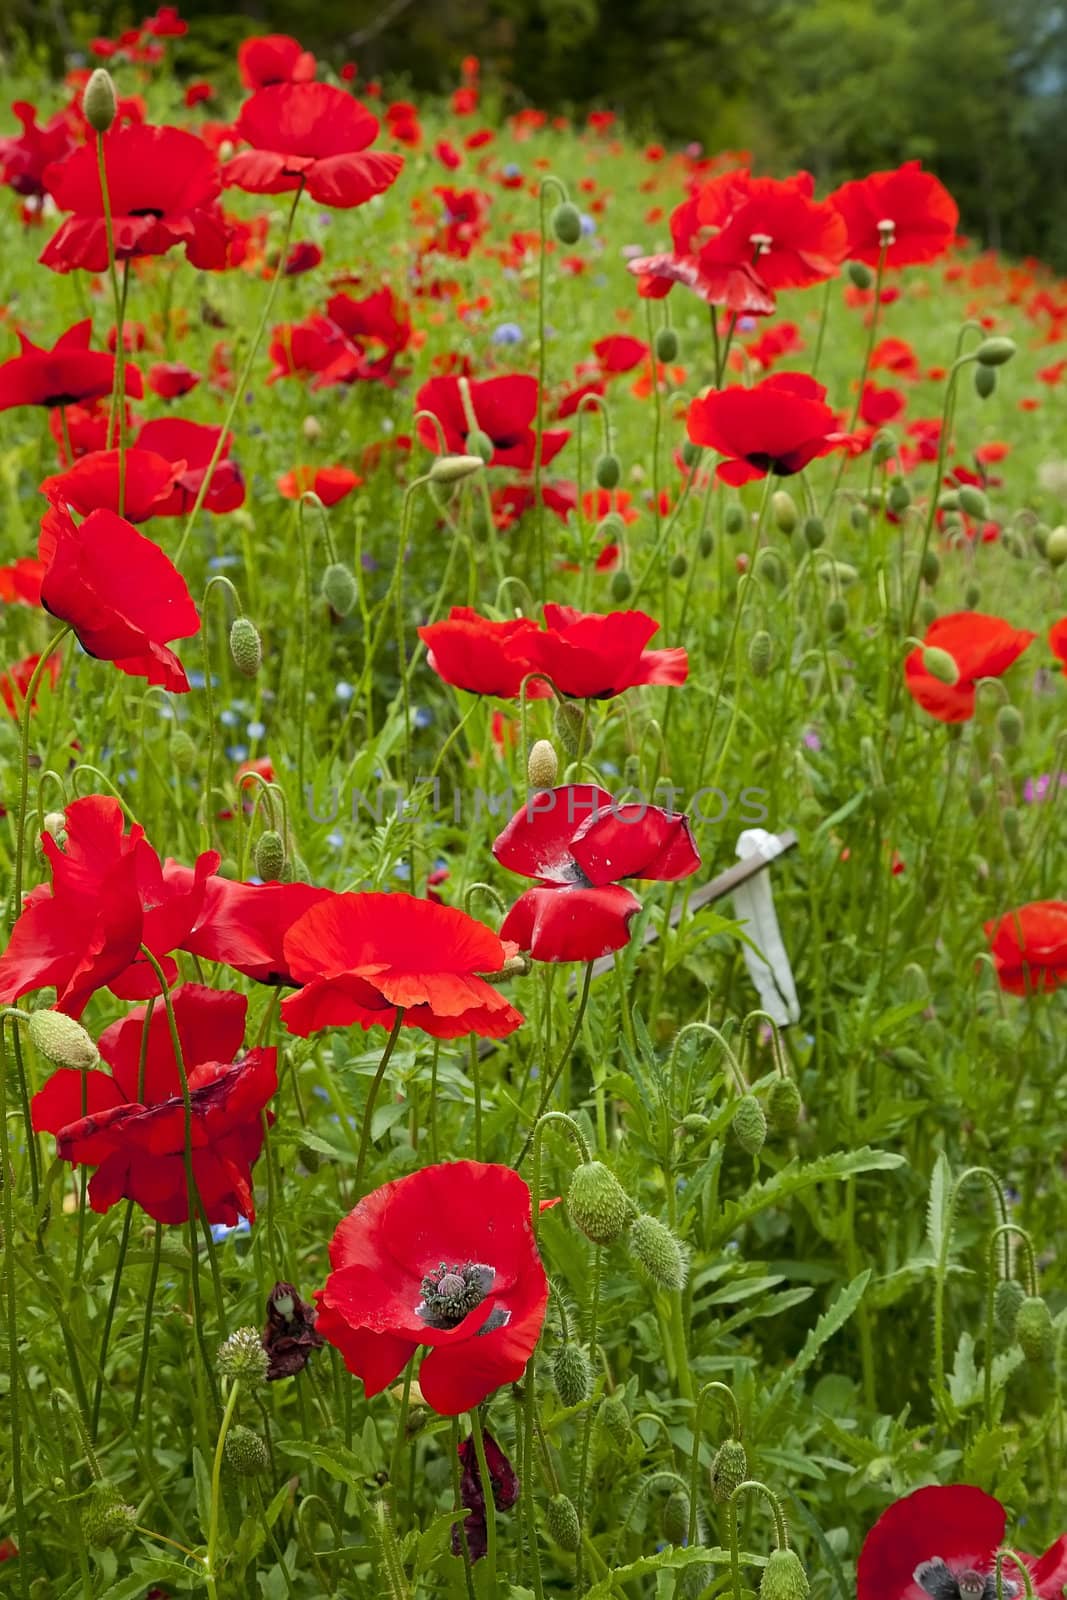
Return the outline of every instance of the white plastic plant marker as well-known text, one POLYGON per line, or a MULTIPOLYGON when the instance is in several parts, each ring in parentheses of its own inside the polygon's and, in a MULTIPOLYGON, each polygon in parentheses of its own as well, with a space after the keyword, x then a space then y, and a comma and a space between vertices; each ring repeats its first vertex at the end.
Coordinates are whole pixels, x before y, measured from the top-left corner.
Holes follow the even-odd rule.
MULTIPOLYGON (((761 872, 752 876, 732 890, 736 918, 746 923, 745 934, 751 942, 744 945, 744 957, 749 975, 760 996, 761 1007, 780 1027, 799 1021, 800 1009, 790 962, 782 938, 774 902, 769 872, 761 872)), ((737 840, 736 855, 744 861, 758 855, 768 862, 783 852, 779 837, 761 828, 744 830, 737 840)))

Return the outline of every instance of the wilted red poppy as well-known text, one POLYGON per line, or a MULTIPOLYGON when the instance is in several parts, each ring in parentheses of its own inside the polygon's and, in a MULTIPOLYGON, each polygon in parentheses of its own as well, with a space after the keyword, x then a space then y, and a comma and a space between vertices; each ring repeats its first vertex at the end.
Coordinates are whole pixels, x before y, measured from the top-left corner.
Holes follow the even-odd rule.
MULTIPOLYGON (((221 432, 221 428, 176 417, 165 417, 144 423, 133 442, 140 449, 155 453, 180 468, 173 489, 167 497, 153 506, 153 516, 187 516, 195 503, 221 432)), ((239 463, 228 459, 234 435, 227 433, 222 451, 213 471, 209 487, 202 508, 217 515, 239 509, 245 501, 245 483, 239 463)))
MULTIPOLYGON (((993 1600, 997 1594, 996 1557, 1005 1540, 1006 1514, 999 1501, 971 1485, 931 1485, 891 1503, 868 1534, 860 1554, 857 1571, 857 1600, 993 1600)), ((1039 1558, 1024 1556, 1036 1600, 1059 1600, 1067 1575, 1067 1537, 1062 1536, 1039 1558)), ((1001 1581, 1005 1600, 1018 1600, 1023 1585, 1011 1564, 1005 1567, 1001 1581)))
POLYGON ((358 206, 389 188, 403 167, 402 157, 368 150, 379 131, 379 120, 349 94, 331 85, 316 83, 285 83, 258 90, 242 106, 235 124, 235 135, 254 148, 236 155, 224 166, 224 183, 255 193, 277 194, 304 187, 317 203, 342 209, 358 206))
POLYGON ((817 458, 830 453, 840 441, 835 414, 825 402, 826 389, 806 374, 780 372, 749 388, 733 385, 692 400, 687 417, 688 436, 695 444, 714 449, 725 458, 716 469, 719 480, 735 486, 771 474, 782 477, 797 473, 817 458))
MULTIPOLYGON (((87 319, 67 330, 50 350, 34 345, 25 334, 19 332, 20 354, 0 365, 0 410, 26 405, 63 407, 108 396, 112 393, 115 375, 115 357, 108 353, 89 350, 93 321, 87 319)), ((140 371, 128 362, 125 369, 127 396, 140 397, 143 392, 140 371)))
POLYGON ((317 63, 313 54, 302 49, 298 41, 290 36, 279 34, 253 36, 242 41, 238 47, 237 59, 241 82, 247 89, 256 90, 279 84, 309 82, 315 78, 317 63))
POLYGON ((291 245, 282 267, 283 276, 291 277, 303 275, 320 265, 324 258, 322 247, 312 241, 298 241, 291 245))
POLYGON ((63 846, 47 831, 41 835, 42 848, 51 868, 52 882, 35 888, 27 897, 0 962, 0 1004, 9 1004, 22 995, 49 985, 57 989, 57 1009, 77 1017, 97 989, 107 986, 123 998, 145 998, 159 991, 152 969, 139 953, 142 943, 150 949, 171 982, 177 971, 169 953, 179 947, 200 914, 206 884, 220 862, 216 852, 203 853, 192 870, 161 862, 137 823, 127 831, 120 802, 108 796, 86 796, 67 805, 63 846))
MULTIPOLYGON (((462 1524, 453 1524, 451 1538, 453 1554, 460 1556, 464 1542, 471 1562, 485 1558, 488 1548, 485 1489, 482 1483, 474 1438, 459 1441, 457 1448, 460 1461, 460 1502, 467 1512, 462 1524)), ((508 1510, 517 1503, 520 1492, 520 1481, 512 1464, 488 1429, 483 1429, 483 1445, 494 1503, 498 1511, 508 1510)))
MULTIPOLYGON (((274 986, 295 986, 297 981, 290 975, 282 941, 291 926, 312 906, 330 897, 333 891, 297 882, 251 884, 214 876, 207 880, 200 913, 192 930, 183 937, 181 948, 203 960, 217 961, 258 982, 274 986)), ((192 869, 180 868, 187 875, 192 869)))
POLYGON ((505 868, 537 880, 538 886, 524 892, 506 916, 500 935, 541 961, 590 961, 624 946, 629 940, 629 924, 641 904, 619 879, 674 881, 691 875, 701 864, 687 817, 642 803, 618 805, 607 791, 590 785, 566 785, 533 793, 493 842, 493 855, 505 868))
MULTIPOLYGON (((32 677, 41 659, 39 652, 16 662, 0 672, 0 698, 11 717, 17 720, 21 717, 32 677)), ((57 654, 48 659, 42 678, 38 680, 38 685, 46 677, 54 689, 61 667, 61 657, 57 654)), ((30 708, 32 713, 36 711, 36 694, 30 708)))
POLYGON ((1026 649, 1035 637, 1033 632, 1014 628, 1002 618, 975 612, 958 612, 936 618, 924 636, 923 645, 910 652, 905 661, 905 680, 908 691, 923 709, 940 720, 951 723, 969 720, 974 714, 977 681, 982 678, 999 677, 1026 649), (955 663, 960 677, 952 684, 942 682, 927 671, 923 663, 924 647, 936 648, 946 652, 955 663))
MULTIPOLYGON (((494 448, 488 465, 529 470, 535 466, 538 383, 534 376, 516 374, 481 380, 465 380, 453 375, 431 378, 416 394, 416 410, 432 412, 442 425, 447 453, 466 453, 470 429, 460 384, 467 382, 475 427, 489 438, 494 448)), ((553 460, 571 436, 567 430, 543 431, 541 459, 543 465, 553 460)), ((419 441, 436 453, 441 449, 436 429, 427 419, 418 420, 419 441)))
POLYGON ((107 510, 95 510, 78 526, 60 507, 52 506, 42 520, 38 554, 46 569, 42 583, 42 605, 57 619, 70 625, 88 654, 114 663, 121 671, 178 693, 190 688, 183 666, 167 642, 192 636, 200 630, 200 619, 184 579, 160 548, 142 535, 128 522, 107 510))
MULTIPOLYGON (((511 698, 520 694, 523 678, 533 670, 530 657, 530 642, 540 631, 532 620, 521 618, 498 622, 484 618, 469 607, 452 607, 446 620, 417 628, 419 636, 427 646, 429 665, 445 683, 472 693, 511 698)), ((534 680, 527 687, 527 693, 536 697, 545 697, 550 691, 542 681, 534 680)))
POLYGON ((685 648, 650 650, 644 648, 660 626, 653 618, 640 611, 613 612, 606 615, 581 613, 573 607, 548 604, 544 605, 545 631, 537 630, 525 643, 532 666, 548 675, 561 695, 588 698, 610 698, 634 686, 646 684, 679 685, 685 683, 689 667, 685 648))
POLYGON ((140 523, 154 516, 160 503, 168 498, 185 466, 184 462, 172 463, 154 452, 134 447, 123 452, 125 462, 120 472, 120 450, 93 452, 81 457, 65 472, 46 478, 40 485, 41 492, 56 506, 68 506, 84 517, 95 510, 119 511, 120 479, 123 487, 123 514, 128 522, 140 523))
POLYGON ((285 1281, 275 1283, 266 1303, 267 1323, 262 1336, 262 1346, 268 1355, 269 1363, 266 1379, 270 1382, 293 1376, 304 1370, 314 1350, 321 1348, 325 1341, 317 1329, 317 1309, 303 1300, 293 1285, 285 1281))
POLYGON ((427 1167, 368 1194, 338 1226, 330 1246, 331 1273, 318 1295, 318 1331, 339 1350, 349 1371, 362 1379, 369 1398, 393 1382, 420 1346, 430 1346, 417 1375, 424 1400, 441 1415, 455 1415, 478 1405, 501 1386, 520 1380, 543 1326, 548 1287, 531 1226, 531 1190, 516 1172, 501 1165, 462 1161, 427 1167))
MULTIPOLYGON (((121 261, 164 254, 175 245, 184 245, 189 263, 198 269, 217 270, 226 265, 226 228, 218 204, 221 182, 216 157, 197 136, 176 128, 133 125, 114 129, 103 137, 116 257, 121 261)), ((60 210, 72 212, 40 256, 41 263, 63 274, 75 268, 102 273, 108 266, 108 240, 96 145, 86 144, 47 170, 44 184, 60 210)))
POLYGON ((1051 626, 1047 639, 1055 657, 1063 663, 1064 671, 1067 672, 1067 616, 1051 626))
POLYGON ((44 193, 43 175, 49 165, 65 156, 75 143, 70 120, 65 112, 56 113, 44 126, 38 126, 36 108, 27 102, 17 101, 10 108, 22 127, 22 134, 0 137, 0 182, 24 198, 41 197, 44 193))
POLYGON ((280 494, 285 498, 297 500, 305 493, 313 491, 327 508, 337 503, 362 484, 364 480, 348 468, 338 466, 317 468, 310 466, 302 466, 293 469, 279 477, 277 485, 280 494))
MULTIPOLYGON (((157 1004, 150 1023, 144 1089, 138 1090, 138 1055, 145 1014, 143 1006, 105 1032, 99 1040, 100 1053, 113 1071, 59 1069, 33 1098, 31 1109, 34 1130, 56 1134, 59 1158, 97 1169, 88 1188, 92 1210, 103 1213, 122 1198, 133 1200, 155 1221, 173 1224, 188 1220, 188 1192, 184 1157, 186 1114, 164 1008, 157 1004)), ((251 1170, 264 1141, 263 1113, 277 1086, 275 1049, 254 1049, 233 1062, 244 1035, 245 998, 190 985, 174 990, 174 1007, 190 1095, 193 1181, 208 1223, 234 1226, 240 1217, 255 1220, 251 1170)))
POLYGON ((151 391, 162 399, 172 399, 177 398, 189 392, 197 386, 201 380, 200 375, 182 363, 176 362, 160 362, 152 365, 148 371, 148 385, 151 391))
POLYGON ((10 566, 0 567, 0 600, 7 604, 40 605, 41 585, 45 569, 43 563, 33 558, 20 557, 10 566))
POLYGON ((953 241, 958 221, 958 206, 936 176, 923 171, 917 159, 894 170, 873 173, 864 178, 845 183, 828 198, 844 218, 848 234, 847 254, 853 259, 877 266, 884 250, 885 265, 896 267, 928 262, 943 254, 953 241))
POLYGON ((1019 995, 1052 991, 1067 982, 1067 902, 1049 900, 1030 903, 985 924, 985 930, 990 946, 999 983, 1004 990, 1019 995))
POLYGON ((326 1026, 393 1027, 399 1007, 406 1027, 416 1027, 437 1038, 454 1038, 471 1033, 496 1038, 512 1033, 524 1020, 502 993, 480 975, 500 972, 508 955, 497 934, 462 911, 401 893, 335 894, 309 909, 289 930, 282 943, 288 969, 303 988, 282 1002, 281 1014, 290 1032, 304 1037, 326 1026))

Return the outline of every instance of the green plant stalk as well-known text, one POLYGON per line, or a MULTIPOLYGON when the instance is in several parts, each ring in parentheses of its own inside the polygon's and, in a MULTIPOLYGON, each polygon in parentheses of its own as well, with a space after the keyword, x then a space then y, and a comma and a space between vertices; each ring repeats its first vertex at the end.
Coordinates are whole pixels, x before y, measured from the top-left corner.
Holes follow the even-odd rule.
POLYGON ((497 1592, 497 1534, 495 1493, 487 1462, 482 1424, 479 1409, 475 1406, 469 1413, 476 1454, 485 1510, 487 1535, 486 1566, 486 1587, 489 1597, 495 1596, 497 1592))
MULTIPOLYGON (((594 1410, 591 1397, 586 1403, 576 1498, 576 1508, 581 1536, 581 1541, 575 1557, 575 1592, 580 1595, 582 1591, 584 1542, 586 1534, 586 1490, 591 1440, 594 1418, 594 1410)), ((591 1367, 596 1367, 599 1342, 599 1313, 602 1271, 602 1247, 598 1245, 594 1251, 592 1296, 590 1313, 589 1354, 591 1367)))
POLYGON ((221 1476, 226 1437, 234 1415, 240 1390, 239 1380, 234 1379, 231 1384, 220 1426, 213 1461, 211 1481, 211 1495, 207 1544, 205 1580, 211 1600, 217 1600, 216 1566, 221 1508, 221 1476))
POLYGON ((553 1093, 577 1040, 588 1001, 593 972, 593 962, 585 964, 583 984, 572 1029, 559 1059, 545 1083, 535 1115, 535 1119, 517 1160, 514 1165, 517 1170, 521 1167, 532 1145, 537 1128, 546 1112, 553 1093))
POLYGON ((0 1183, 4 1241, 4 1293, 9 1372, 9 1394, 12 1492, 15 1503, 15 1524, 19 1552, 18 1579, 23 1600, 29 1596, 30 1563, 27 1545, 27 1529, 23 1477, 21 1396, 22 1375, 18 1339, 15 1269, 15 1241, 12 1187, 9 1178, 12 1168, 10 1156, 7 1119, 7 1056, 4 1036, 5 1016, 0 1015, 0 1169, 3 1179, 0 1183))
POLYGON ((371 1140, 371 1128, 377 1096, 389 1062, 398 1041, 403 1023, 403 1008, 397 1007, 395 1019, 389 1037, 368 1092, 360 1138, 353 1188, 355 1199, 361 1198, 362 1182, 371 1140))

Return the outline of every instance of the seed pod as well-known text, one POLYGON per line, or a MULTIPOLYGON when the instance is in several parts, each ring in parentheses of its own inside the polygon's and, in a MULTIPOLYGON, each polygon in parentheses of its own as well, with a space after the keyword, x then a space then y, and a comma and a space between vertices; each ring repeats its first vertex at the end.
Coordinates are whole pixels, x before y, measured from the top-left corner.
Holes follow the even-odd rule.
POLYGON ((238 671, 245 677, 250 679, 256 677, 262 664, 262 642, 256 626, 249 618, 242 616, 234 619, 230 629, 229 642, 231 657, 238 671))
POLYGON ((810 516, 804 520, 803 529, 803 536, 806 543, 811 550, 818 549, 826 542, 826 530, 822 519, 816 516, 810 516))
POLYGON ((578 242, 581 236, 581 214, 572 202, 567 201, 557 205, 552 215, 552 226, 557 239, 568 246, 572 246, 578 242))
POLYGON ((112 127, 117 111, 115 86, 110 74, 105 68, 96 68, 90 76, 83 94, 82 106, 87 122, 96 133, 104 134, 112 127))
POLYGON ((675 554, 670 563, 668 568, 669 574, 672 578, 677 579, 684 577, 688 569, 688 562, 684 553, 679 552, 675 554))
POLYGON ((786 490, 777 490, 771 496, 772 517, 778 529, 785 534, 791 534, 797 526, 798 514, 796 504, 791 495, 786 490))
POLYGON ((105 1482, 99 1482, 94 1485, 81 1521, 81 1532, 86 1543, 96 1549, 114 1548, 133 1530, 137 1522, 136 1509, 123 1501, 121 1494, 115 1486, 105 1482))
POLYGON ((960 674, 958 665, 954 658, 945 650, 935 646, 922 646, 921 657, 923 670, 937 681, 949 686, 955 685, 959 680, 960 674))
POLYGON ((1053 1353, 1055 1342, 1055 1330, 1047 1303, 1040 1296, 1031 1296, 1024 1299, 1018 1310, 1015 1328, 1016 1338, 1027 1360, 1035 1363, 1049 1360, 1053 1353))
POLYGON ((580 1405, 588 1398, 591 1390, 591 1373, 588 1358, 580 1346, 571 1342, 565 1342, 558 1347, 553 1360, 553 1381, 561 1404, 568 1407, 580 1405))
POLYGON ((262 833, 256 843, 254 854, 255 874, 265 882, 280 882, 286 859, 285 845, 281 834, 270 828, 262 833))
POLYGON ((746 524, 746 516, 742 507, 731 503, 724 512, 724 528, 727 534, 736 535, 742 532, 746 524))
POLYGON ((1006 1278, 999 1281, 994 1292, 994 1326, 1002 1345, 1009 1345, 1015 1341, 1018 1314, 1026 1298, 1024 1288, 1016 1279, 1006 1278))
POLYGON ((1046 540, 1044 553, 1051 565, 1058 568, 1067 562, 1067 526, 1059 525, 1049 533, 1046 540))
POLYGON ((753 1156, 758 1155, 765 1143, 767 1132, 767 1121, 762 1105, 755 1095, 749 1093, 741 1097, 738 1101, 731 1120, 731 1129, 742 1150, 753 1156))
POLYGON ((801 1093, 794 1079, 789 1077, 775 1079, 769 1090, 767 1098, 767 1120, 770 1127, 777 1135, 789 1135, 796 1130, 802 1105, 801 1093))
POLYGON ((989 398, 995 391, 997 382, 997 374, 994 367, 979 364, 974 367, 974 388, 977 395, 983 399, 989 398))
POLYGON ((354 573, 347 564, 340 562, 328 564, 323 575, 321 587, 322 596, 336 614, 343 617, 349 615, 357 603, 358 595, 358 587, 354 573))
MULTIPOLYGON (((442 456, 436 459, 430 468, 428 476, 433 483, 452 484, 482 470, 486 463, 480 455, 473 453, 442 456)), ((468 438, 468 446, 472 442, 468 438)), ((484 433, 481 438, 486 439, 484 433)))
POLYGON ((1018 745, 1023 733, 1023 720, 1019 711, 1013 705, 1005 704, 999 708, 996 718, 996 727, 1005 746, 1014 747, 1018 745))
POLYGON ((759 630, 751 637, 748 647, 748 657, 749 669, 755 679, 766 679, 771 667, 773 654, 773 644, 769 631, 759 630))
POLYGON ((872 287, 874 280, 873 274, 868 266, 860 261, 850 261, 847 266, 848 276, 853 286, 861 290, 866 290, 872 287))
POLYGON ((224 1448, 225 1457, 230 1466, 238 1475, 251 1477, 263 1474, 269 1470, 270 1460, 267 1445, 261 1436, 247 1427, 239 1424, 231 1427, 226 1437, 224 1448))
POLYGON ((687 1271, 686 1260, 681 1244, 667 1226, 650 1215, 639 1215, 630 1228, 628 1238, 630 1253, 658 1286, 670 1290, 679 1290, 684 1287, 687 1271))
POLYGON ((633 591, 633 583, 632 578, 628 570, 620 567, 613 573, 610 588, 611 598, 615 601, 623 603, 629 599, 633 591))
POLYGON ((546 1510, 546 1522, 550 1536, 557 1545, 564 1550, 571 1552, 577 1551, 581 1540, 580 1524, 576 1508, 568 1496, 559 1492, 549 1500, 546 1510))
POLYGON ((728 1501, 735 1488, 748 1477, 748 1463, 747 1452, 740 1440, 729 1436, 720 1446, 713 1459, 710 1471, 710 1485, 713 1498, 720 1504, 728 1501))
POLYGON ((602 1399, 598 1413, 598 1419, 619 1451, 624 1451, 630 1443, 632 1436, 629 1412, 624 1399, 618 1393, 607 1395, 602 1399))
POLYGON ((622 1237, 635 1214, 635 1207, 617 1179, 604 1164, 597 1160, 580 1164, 573 1174, 567 1196, 567 1208, 573 1222, 591 1241, 599 1245, 612 1245, 622 1237))
POLYGON ((960 487, 958 494, 959 506, 967 515, 976 518, 986 518, 988 514, 988 503, 983 491, 972 485, 967 484, 960 487))
POLYGON ((473 428, 467 436, 466 445, 469 456, 475 458, 483 465, 488 465, 492 458, 495 448, 493 441, 488 434, 479 428, 473 428))
POLYGON ((848 614, 846 604, 840 599, 832 599, 827 606, 825 614, 825 620, 828 630, 833 634, 838 635, 844 632, 847 626, 848 614))
POLYGON ((677 358, 679 347, 678 337, 674 329, 670 327, 663 327, 657 332, 654 344, 656 359, 661 362, 671 363, 677 358))
POLYGON ((613 453, 604 453, 597 460, 595 467, 595 479, 599 487, 605 490, 612 490, 619 484, 621 473, 621 467, 617 456, 613 453))
POLYGON ((1017 347, 1012 339, 1002 336, 986 338, 978 347, 974 353, 977 363, 987 367, 997 367, 1010 361, 1016 353, 1017 347))
POLYGON ((770 1553, 761 1578, 759 1593, 761 1600, 806 1600, 810 1590, 810 1585, 805 1571, 795 1551, 785 1548, 778 1548, 770 1553))
POLYGON ((269 1358, 262 1344, 259 1330, 250 1326, 244 1326, 233 1332, 219 1348, 217 1360, 219 1372, 222 1376, 255 1384, 264 1381, 269 1367, 269 1358))
POLYGON ((668 1544, 681 1547, 687 1542, 690 1510, 690 1498, 684 1489, 676 1488, 668 1495, 663 1512, 663 1537, 668 1544))
POLYGON ((555 786, 557 780, 559 764, 557 755, 553 746, 548 740, 539 739, 531 746, 527 768, 527 780, 530 788, 536 790, 549 789, 555 786))
POLYGON ((83 1026, 72 1018, 56 1011, 46 1009, 30 1013, 27 1029, 36 1052, 58 1067, 79 1070, 86 1070, 96 1067, 100 1058, 96 1044, 83 1026))
POLYGON ((559 741, 567 755, 573 757, 577 755, 585 721, 585 715, 583 707, 575 702, 565 701, 557 704, 554 719, 555 731, 559 741))
POLYGON ((889 488, 887 499, 888 508, 894 514, 899 516, 911 505, 912 495, 908 486, 901 480, 896 480, 889 488))

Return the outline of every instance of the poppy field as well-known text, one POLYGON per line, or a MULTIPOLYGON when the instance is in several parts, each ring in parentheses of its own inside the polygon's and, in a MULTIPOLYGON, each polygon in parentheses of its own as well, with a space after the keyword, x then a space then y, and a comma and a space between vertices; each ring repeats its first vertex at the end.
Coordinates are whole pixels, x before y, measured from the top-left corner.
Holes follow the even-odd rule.
POLYGON ((1044 266, 983 251, 935 170, 910 159, 823 192, 807 173, 757 173, 747 153, 640 142, 607 107, 578 121, 505 105, 468 56, 448 98, 414 102, 281 34, 251 36, 217 82, 185 70, 186 23, 166 6, 53 85, 13 69, 0 126, 0 870, 5 912, 0 969, 0 1593, 37 1600, 429 1599, 1060 1600, 1067 1591, 1067 1425, 1063 1039, 1067 974, 1067 454, 1067 285, 1044 266))

